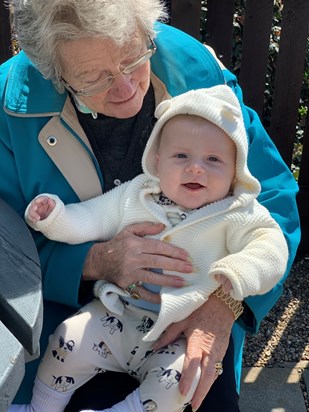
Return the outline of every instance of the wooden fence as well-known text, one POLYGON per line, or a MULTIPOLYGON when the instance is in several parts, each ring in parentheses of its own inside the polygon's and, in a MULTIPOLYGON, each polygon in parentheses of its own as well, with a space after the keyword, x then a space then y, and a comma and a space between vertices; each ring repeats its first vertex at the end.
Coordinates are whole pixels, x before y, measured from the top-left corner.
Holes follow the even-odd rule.
MULTIPOLYGON (((272 137, 286 163, 291 166, 295 138, 299 104, 304 74, 305 58, 308 51, 309 0, 284 0, 280 40, 280 46, 277 61, 270 119, 263 119, 265 84, 269 53, 271 27, 274 11, 274 0, 246 0, 242 42, 242 55, 239 73, 239 81, 244 93, 244 101, 258 112, 272 137)), ((204 11, 206 18, 206 42, 212 46, 226 67, 231 68, 233 41, 233 21, 235 10, 235 0, 208 0, 204 11)), ((300 249, 309 251, 309 114, 307 114, 306 125, 303 138, 303 148, 298 181, 300 189, 298 197, 298 203, 302 226, 302 241, 300 249)), ((183 30, 200 40, 201 12, 201 0, 172 0, 166 2, 170 10, 170 24, 183 30)), ((8 12, 1 1, 0 6, 0 63, 12 55, 10 39, 10 29, 8 12)))

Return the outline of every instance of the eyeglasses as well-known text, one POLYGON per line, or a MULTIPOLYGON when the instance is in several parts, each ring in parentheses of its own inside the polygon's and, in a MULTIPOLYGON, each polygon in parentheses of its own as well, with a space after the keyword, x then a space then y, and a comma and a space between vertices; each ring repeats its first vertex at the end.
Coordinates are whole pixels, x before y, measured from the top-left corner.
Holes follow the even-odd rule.
POLYGON ((121 69, 117 75, 111 75, 107 77, 100 79, 92 84, 86 87, 79 90, 78 91, 74 89, 62 78, 61 79, 66 89, 77 96, 82 96, 86 97, 93 96, 102 92, 108 89, 112 85, 115 78, 122 74, 126 75, 130 74, 138 69, 146 63, 153 55, 156 51, 156 46, 153 40, 149 38, 150 45, 148 47, 147 51, 145 52, 135 60, 121 69))

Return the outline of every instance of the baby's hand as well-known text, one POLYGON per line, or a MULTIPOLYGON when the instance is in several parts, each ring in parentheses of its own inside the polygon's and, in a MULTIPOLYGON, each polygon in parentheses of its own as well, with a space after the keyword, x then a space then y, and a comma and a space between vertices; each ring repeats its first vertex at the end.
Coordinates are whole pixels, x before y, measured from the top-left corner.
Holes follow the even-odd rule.
POLYGON ((46 219, 50 214, 53 210, 55 206, 55 201, 47 196, 39 196, 32 201, 29 208, 27 217, 30 222, 34 224, 38 221, 46 219))

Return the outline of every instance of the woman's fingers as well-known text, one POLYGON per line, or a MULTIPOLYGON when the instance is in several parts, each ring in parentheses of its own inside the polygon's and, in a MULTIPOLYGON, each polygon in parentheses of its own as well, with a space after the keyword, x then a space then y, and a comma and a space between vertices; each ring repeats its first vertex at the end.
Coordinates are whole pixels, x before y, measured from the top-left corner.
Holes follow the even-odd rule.
POLYGON ((184 332, 187 337, 187 351, 184 363, 184 367, 180 384, 180 389, 181 393, 186 393, 192 382, 192 378, 196 370, 197 358, 200 363, 201 373, 201 377, 192 400, 192 409, 197 410, 217 377, 215 363, 222 361, 224 357, 229 343, 230 335, 234 319, 233 314, 226 304, 216 297, 211 295, 206 303, 197 310, 191 314, 188 320, 190 325, 184 332))
POLYGON ((145 300, 151 303, 156 304, 160 304, 161 302, 161 298, 159 294, 153 293, 141 286, 139 289, 140 299, 145 300))
POLYGON ((216 362, 223 359, 225 351, 222 352, 215 342, 217 337, 209 333, 202 331, 196 330, 188 337, 187 344, 187 352, 184 363, 182 377, 183 375, 183 380, 180 384, 180 391, 183 395, 187 394, 199 368, 200 368, 200 380, 193 397, 191 405, 193 410, 197 410, 206 396, 217 377, 216 369, 215 366, 216 362))
POLYGON ((227 305, 212 294, 207 301, 187 318, 182 321, 170 325, 161 336, 154 346, 154 351, 162 347, 171 343, 182 334, 185 335, 187 342, 187 349, 180 381, 179 388, 181 394, 186 395, 190 389, 199 367, 201 374, 199 383, 193 396, 191 405, 193 410, 197 410, 201 404, 218 375, 216 372, 216 363, 223 360, 228 346, 232 326, 234 321, 234 317, 227 305))
MULTIPOLYGON (((167 274, 169 275, 160 274, 149 269, 149 270, 140 271, 140 275, 136 272, 139 280, 143 278, 143 283, 147 283, 155 285, 163 286, 178 287, 182 287, 186 286, 191 283, 190 282, 190 277, 189 275, 184 277, 182 277, 177 274, 167 274)), ((176 261, 175 265, 177 266, 178 264, 176 261)), ((162 263, 163 265, 163 261, 162 259, 162 263)))
POLYGON ((163 286, 169 286, 180 287, 186 285, 188 280, 183 280, 180 275, 162 275, 151 271, 151 268, 157 269, 161 269, 172 272, 189 273, 193 270, 187 252, 181 249, 165 243, 158 240, 140 237, 141 234, 154 234, 158 233, 163 229, 163 225, 157 224, 142 223, 142 224, 133 225, 122 231, 114 238, 107 242, 95 244, 89 251, 84 267, 84 280, 90 279, 93 280, 102 279, 116 284, 125 289, 130 284, 139 281, 145 283, 150 283, 163 286))
POLYGON ((163 241, 154 239, 144 238, 145 236, 149 236, 158 234, 164 229, 164 225, 160 223, 156 223, 146 222, 132 225, 128 227, 123 231, 121 232, 125 235, 129 233, 136 236, 131 239, 137 238, 139 239, 143 238, 145 242, 143 245, 143 252, 152 255, 161 255, 187 261, 190 259, 187 251, 181 248, 169 244, 170 239, 169 237, 163 238, 163 241))

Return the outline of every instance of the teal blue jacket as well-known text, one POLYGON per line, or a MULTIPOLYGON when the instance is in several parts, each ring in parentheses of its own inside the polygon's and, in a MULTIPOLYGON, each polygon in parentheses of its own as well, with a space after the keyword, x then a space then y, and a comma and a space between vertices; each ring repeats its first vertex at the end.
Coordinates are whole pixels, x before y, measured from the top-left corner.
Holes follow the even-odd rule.
MULTIPOLYGON (((57 166, 57 161, 51 159, 49 150, 53 150, 53 146, 43 148, 50 136, 59 138, 58 145, 63 143, 63 153, 67 152, 64 144, 68 144, 71 161, 75 161, 75 151, 82 150, 85 161, 80 162, 81 171, 83 166, 94 169, 97 192, 104 191, 104 182, 96 160, 91 151, 68 117, 62 112, 68 95, 58 93, 51 82, 44 79, 24 53, 20 53, 0 66, 0 92, 1 104, 0 119, 0 196, 22 216, 29 201, 39 193, 46 192, 58 194, 65 202, 76 202, 80 200, 68 175, 64 175, 57 166), (63 132, 67 136, 61 143, 60 136, 63 132)), ((205 46, 184 33, 169 26, 158 24, 159 33, 156 42, 158 50, 151 60, 152 71, 165 85, 170 95, 174 96, 190 89, 205 87, 226 83, 234 90, 242 106, 250 146, 248 162, 251 173, 259 179, 262 189, 259 201, 270 210, 271 214, 281 227, 287 239, 290 255, 288 270, 280 282, 267 294, 246 299, 248 316, 234 325, 233 334, 235 349, 235 367, 236 379, 239 384, 242 350, 245 331, 256 332, 263 318, 273 306, 282 293, 282 285, 288 273, 294 258, 300 238, 299 221, 295 197, 298 190, 297 185, 289 169, 280 156, 272 141, 265 131, 256 113, 243 104, 241 91, 233 74, 221 67, 205 46)), ((44 328, 41 341, 41 350, 43 354, 47 341, 47 337, 54 329, 58 323, 79 307, 78 296, 84 260, 92 243, 88 243, 74 246, 50 241, 37 233, 33 233, 40 256, 43 280, 44 306, 44 328)), ((26 377, 16 398, 16 403, 27 403, 31 394, 32 378, 36 368, 36 362, 31 362, 27 367, 26 377)), ((84 178, 81 172, 80 179, 84 178)))

